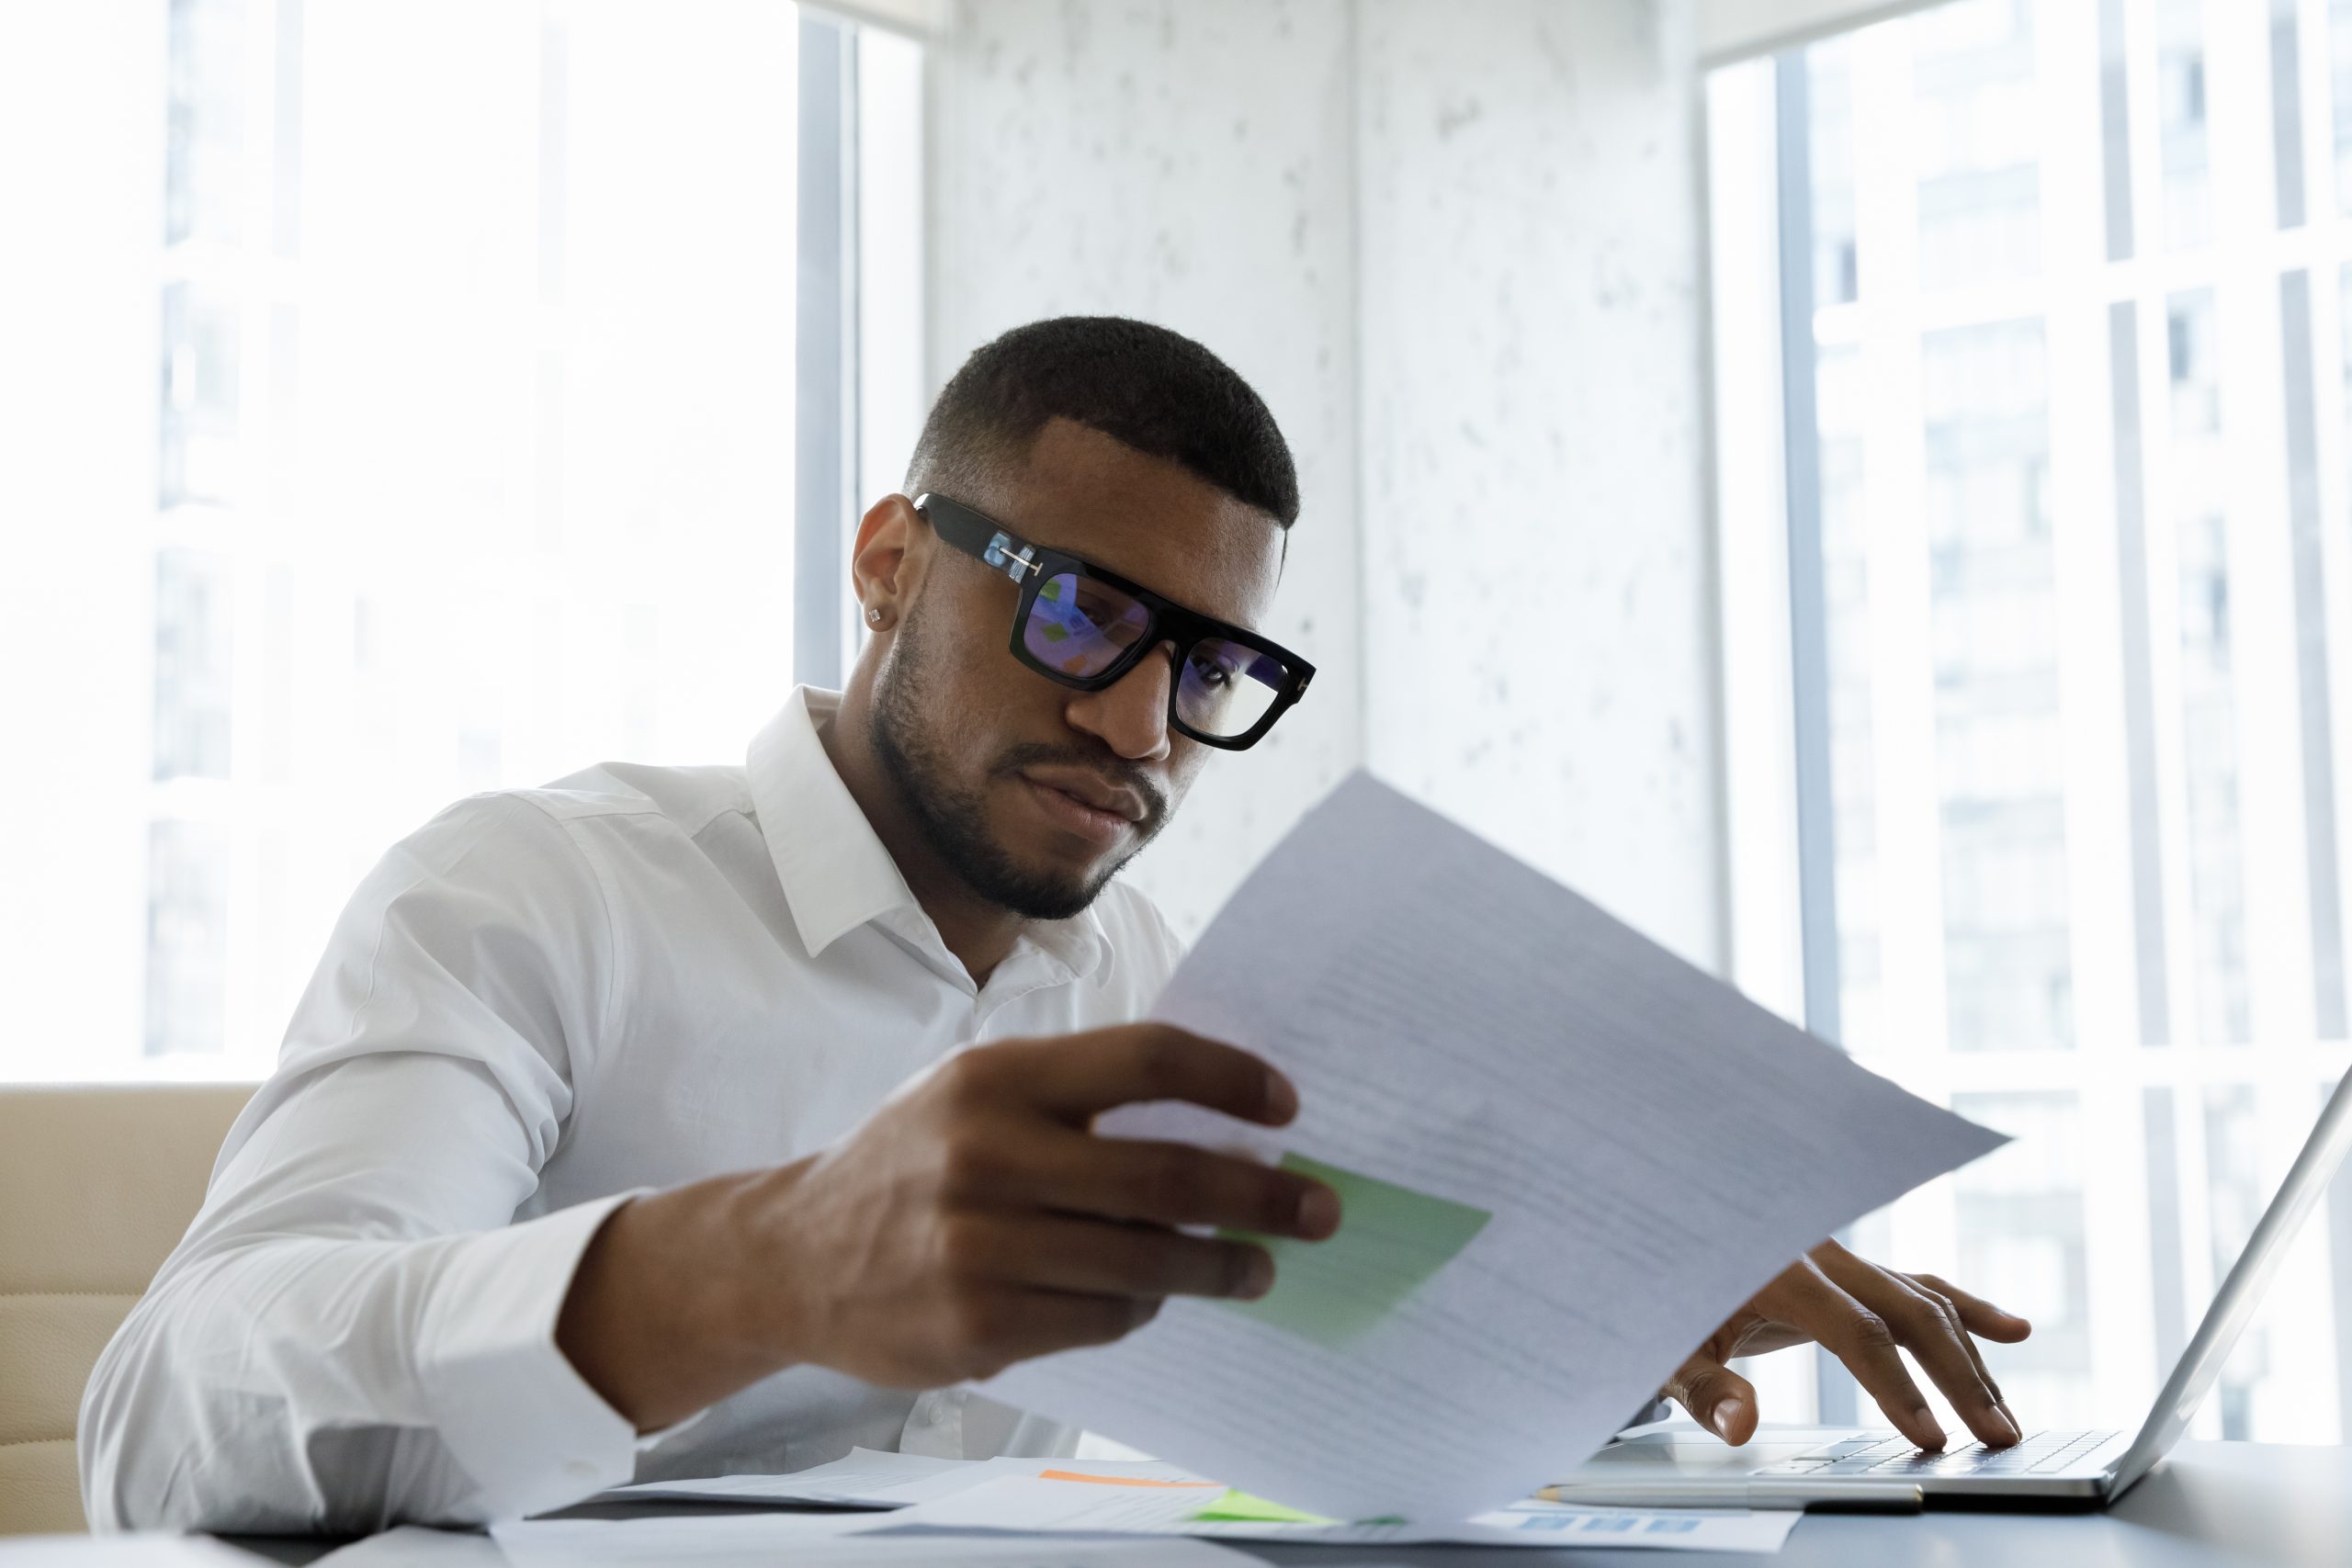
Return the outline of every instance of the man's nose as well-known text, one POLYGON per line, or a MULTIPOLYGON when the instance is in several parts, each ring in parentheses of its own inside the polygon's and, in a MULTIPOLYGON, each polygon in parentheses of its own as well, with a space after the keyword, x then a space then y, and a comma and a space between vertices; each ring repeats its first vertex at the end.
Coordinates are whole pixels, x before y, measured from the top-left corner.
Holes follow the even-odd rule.
POLYGON ((1167 755, 1170 744, 1167 722, 1173 667, 1173 644, 1161 644, 1111 686, 1095 692, 1072 694, 1066 706, 1066 720, 1075 728, 1095 735, 1123 758, 1132 761, 1151 761, 1167 755))

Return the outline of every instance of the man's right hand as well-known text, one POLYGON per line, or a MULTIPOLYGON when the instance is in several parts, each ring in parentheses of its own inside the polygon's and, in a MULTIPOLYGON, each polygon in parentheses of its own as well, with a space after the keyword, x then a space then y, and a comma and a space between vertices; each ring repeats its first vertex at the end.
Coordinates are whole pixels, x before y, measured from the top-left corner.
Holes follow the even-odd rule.
POLYGON ((1295 1089, 1257 1056, 1164 1025, 1141 1023, 1059 1037, 1001 1042, 959 1052, 907 1083, 845 1139, 796 1165, 693 1184, 624 1204, 602 1227, 582 1260, 560 1319, 557 1341, 588 1382, 643 1430, 668 1424, 789 1364, 817 1363, 887 1387, 928 1388, 986 1377, 1023 1358, 1116 1339, 1148 1320, 1170 1293, 1250 1299, 1272 1287, 1272 1263, 1261 1247, 1180 1232, 1203 1225, 1319 1241, 1338 1228, 1340 1200, 1327 1186, 1272 1167, 1187 1145, 1094 1136, 1093 1118, 1125 1102, 1182 1100, 1274 1127, 1297 1111, 1295 1089))

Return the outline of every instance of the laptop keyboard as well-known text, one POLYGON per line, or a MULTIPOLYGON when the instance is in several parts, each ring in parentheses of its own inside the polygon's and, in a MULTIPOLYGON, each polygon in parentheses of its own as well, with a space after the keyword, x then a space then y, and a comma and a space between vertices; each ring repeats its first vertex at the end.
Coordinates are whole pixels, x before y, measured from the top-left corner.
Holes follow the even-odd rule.
POLYGON ((2034 1432, 2008 1449, 1988 1450, 1976 1441, 1943 1453, 1922 1452, 1907 1438, 1898 1436, 1845 1440, 1755 1472, 1761 1475, 1989 1475, 2049 1473, 2067 1470, 2117 1434, 2106 1430, 2073 1431, 2034 1432))

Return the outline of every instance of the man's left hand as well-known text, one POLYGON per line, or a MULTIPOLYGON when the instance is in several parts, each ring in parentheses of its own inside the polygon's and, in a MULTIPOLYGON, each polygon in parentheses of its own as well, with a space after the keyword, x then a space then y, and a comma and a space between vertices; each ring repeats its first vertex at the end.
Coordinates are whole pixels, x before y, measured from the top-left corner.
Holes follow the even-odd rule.
POLYGON ((1858 1258, 1836 1242, 1827 1240, 1779 1276, 1696 1350, 1662 1391, 1732 1445, 1745 1444, 1755 1432, 1759 1414, 1754 1387, 1725 1365, 1732 1359, 1815 1341, 1838 1358, 1903 1435, 1925 1450, 1941 1450, 1945 1435, 1898 1352, 1908 1349, 1974 1435, 1990 1448, 2017 1442, 2023 1434, 1977 1350, 1976 1337, 2006 1344, 2021 1341, 2031 1332, 2029 1323, 1931 1275, 1900 1273, 1858 1258))

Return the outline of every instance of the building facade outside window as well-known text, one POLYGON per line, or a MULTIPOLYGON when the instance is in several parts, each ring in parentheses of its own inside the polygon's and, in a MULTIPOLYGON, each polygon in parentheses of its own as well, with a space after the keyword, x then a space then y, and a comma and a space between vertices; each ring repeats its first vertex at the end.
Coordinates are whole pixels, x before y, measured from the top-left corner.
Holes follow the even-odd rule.
MULTIPOLYGON (((541 784, 605 759, 732 762, 794 682, 798 6, 746 0, 644 7, 614 0, 517 0, 368 8, 282 0, 172 0, 149 8, 55 7, 9 24, 90 81, 59 92, 53 203, 13 217, 75 263, 74 297, 4 374, 26 385, 100 383, 113 423, 85 422, 92 480, 0 476, 0 513, 40 521, 40 569, 0 576, 0 615, 66 668, 19 679, 81 681, 28 767, 0 779, 0 809, 80 841, 44 879, 46 848, 22 840, 0 861, 0 878, 53 886, 49 960, 8 975, 20 1013, 0 1055, 0 1080, 261 1076, 345 898, 388 846, 450 801, 481 789, 541 784), (144 353, 113 352, 74 321, 138 321, 144 353)), ((882 388, 840 423, 910 445, 916 271, 902 258, 876 299, 882 388)), ((919 164, 896 142, 866 183, 878 215, 920 209, 919 164)), ((878 34, 863 51, 879 91, 913 93, 919 46, 878 34)), ((916 136, 920 98, 888 107, 899 143, 916 136)))
MULTIPOLYGON (((1733 813, 1740 981, 1884 1073, 2017 1137, 2014 1145, 1864 1223, 1856 1240, 1903 1265, 1947 1271, 2036 1321, 2034 1339, 1996 1359, 2013 1404, 2041 1426, 2110 1425, 2137 1418, 2347 1063, 2342 832, 2352 593, 2352 3, 2314 0, 1962 0, 1715 73, 1710 78, 1731 788, 1781 803, 1733 813), (1797 954, 1770 928, 1802 910, 1823 934, 1797 954), (1777 193, 1759 207, 1733 180, 1777 193)), ((2352 1185, 2303 1239, 2201 1423, 2205 1436, 2336 1442, 2352 1416, 2352 1185)), ((1832 1419, 1854 1409, 1850 1383, 1825 1371, 1819 1406, 1832 1419)))

